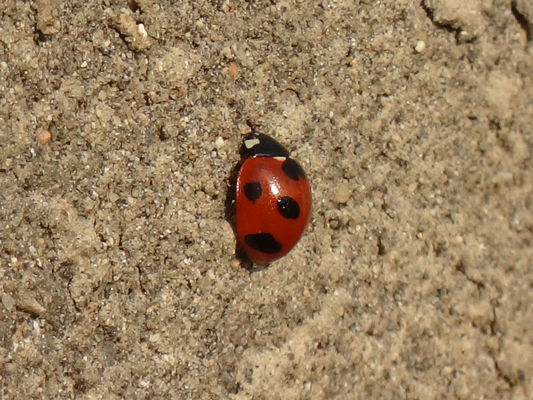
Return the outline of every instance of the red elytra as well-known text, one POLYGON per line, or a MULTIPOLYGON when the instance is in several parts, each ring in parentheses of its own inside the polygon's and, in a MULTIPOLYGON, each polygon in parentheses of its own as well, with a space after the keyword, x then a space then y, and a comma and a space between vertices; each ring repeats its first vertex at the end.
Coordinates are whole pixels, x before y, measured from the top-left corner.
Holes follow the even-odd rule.
POLYGON ((312 197, 310 185, 301 166, 289 156, 288 151, 280 144, 269 136, 254 133, 246 137, 241 153, 245 159, 238 173, 236 184, 236 231, 239 242, 246 252, 250 260, 257 265, 264 266, 286 255, 296 244, 303 234, 310 219, 312 197))

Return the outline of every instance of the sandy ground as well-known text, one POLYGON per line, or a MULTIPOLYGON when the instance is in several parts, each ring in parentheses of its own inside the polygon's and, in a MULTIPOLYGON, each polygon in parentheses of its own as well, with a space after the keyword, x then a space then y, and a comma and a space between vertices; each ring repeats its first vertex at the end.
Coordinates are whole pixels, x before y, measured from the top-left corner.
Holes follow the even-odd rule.
POLYGON ((533 5, 529 0, 322 1, 230 0, 51 0, 29 1, 0 1, 0 399, 529 399, 533 394, 533 5), (275 137, 293 151, 311 179, 315 206, 307 233, 290 254, 262 272, 249 273, 235 256, 235 239, 224 209, 229 177, 239 159, 238 148, 251 127, 275 137))

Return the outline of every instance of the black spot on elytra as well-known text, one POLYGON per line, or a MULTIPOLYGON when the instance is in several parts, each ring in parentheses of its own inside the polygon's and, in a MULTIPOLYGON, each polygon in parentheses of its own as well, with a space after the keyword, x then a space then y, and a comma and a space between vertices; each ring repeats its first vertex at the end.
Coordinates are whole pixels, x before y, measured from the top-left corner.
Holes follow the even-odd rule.
POLYGON ((252 234, 246 235, 244 239, 247 246, 257 251, 268 254, 274 254, 280 252, 282 249, 282 244, 276 241, 272 234, 268 233, 260 233, 256 234, 252 234))
POLYGON ((282 167, 282 169, 286 176, 293 180, 298 181, 300 177, 305 178, 306 176, 304 171, 300 165, 294 160, 290 158, 288 158, 283 162, 282 167))
POLYGON ((292 198, 287 196, 282 196, 284 197, 279 198, 277 202, 277 208, 282 216, 288 219, 297 219, 300 214, 300 208, 296 200, 292 198))
POLYGON ((246 183, 244 187, 244 193, 248 200, 253 201, 254 201, 260 198, 262 194, 262 188, 260 183, 258 182, 249 182, 251 183, 246 183))

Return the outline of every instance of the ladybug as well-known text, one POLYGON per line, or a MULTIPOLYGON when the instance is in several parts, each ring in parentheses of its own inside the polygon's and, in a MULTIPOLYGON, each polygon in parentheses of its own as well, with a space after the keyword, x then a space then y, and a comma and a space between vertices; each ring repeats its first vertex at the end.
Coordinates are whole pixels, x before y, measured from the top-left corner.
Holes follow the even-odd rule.
POLYGON ((236 233, 239 243, 253 263, 260 266, 266 266, 287 254, 297 243, 305 230, 310 218, 312 197, 310 184, 302 168, 290 155, 287 149, 274 139, 264 134, 252 133, 245 137, 241 150, 242 163, 237 176, 235 190, 236 233))

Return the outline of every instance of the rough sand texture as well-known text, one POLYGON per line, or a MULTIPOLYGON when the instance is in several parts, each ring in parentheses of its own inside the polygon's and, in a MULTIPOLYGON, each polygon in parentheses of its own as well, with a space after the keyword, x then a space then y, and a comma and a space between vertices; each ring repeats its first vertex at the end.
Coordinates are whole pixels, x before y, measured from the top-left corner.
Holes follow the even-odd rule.
POLYGON ((533 399, 533 7, 530 1, 487 0, 363 1, 173 0, 1 0, 0 15, 0 399, 533 399), (290 254, 262 272, 250 274, 235 257, 235 237, 223 214, 229 176, 238 161, 241 137, 253 127, 274 137, 292 149, 313 182, 314 210, 307 234, 290 254))

